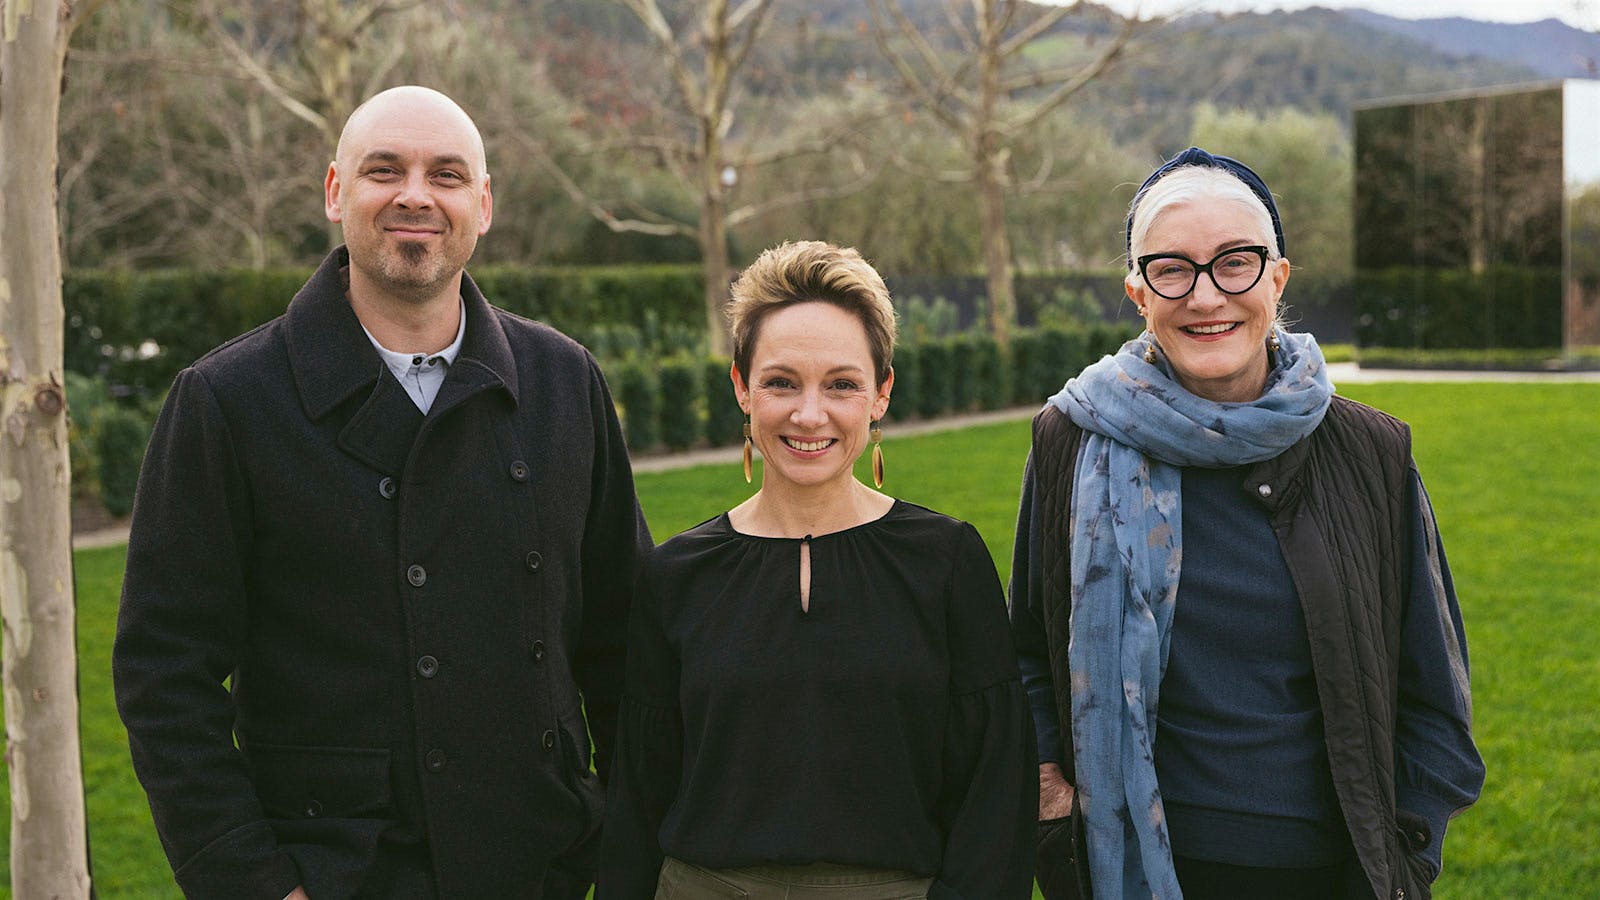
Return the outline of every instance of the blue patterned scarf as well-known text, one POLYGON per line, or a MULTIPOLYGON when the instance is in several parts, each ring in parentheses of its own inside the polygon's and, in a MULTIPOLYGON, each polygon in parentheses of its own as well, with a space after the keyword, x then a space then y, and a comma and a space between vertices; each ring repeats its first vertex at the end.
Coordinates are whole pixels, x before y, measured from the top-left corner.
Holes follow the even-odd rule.
POLYGON ((1164 360, 1144 362, 1147 333, 1073 377, 1050 401, 1086 432, 1078 453, 1071 522, 1071 616, 1069 650, 1076 785, 1087 829, 1089 862, 1095 894, 1103 898, 1180 899, 1153 757, 1158 693, 1166 665, 1182 559, 1181 466, 1227 467, 1269 460, 1311 433, 1321 422, 1332 395, 1323 357, 1313 337, 1281 332, 1278 358, 1261 397, 1250 403, 1216 403, 1190 394, 1172 378, 1164 360))

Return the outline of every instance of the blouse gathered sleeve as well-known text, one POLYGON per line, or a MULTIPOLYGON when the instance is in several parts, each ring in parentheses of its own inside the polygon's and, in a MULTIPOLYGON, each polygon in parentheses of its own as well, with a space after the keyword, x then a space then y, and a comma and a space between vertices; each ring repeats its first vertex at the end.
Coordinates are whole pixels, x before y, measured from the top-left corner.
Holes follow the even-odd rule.
POLYGON ((1399 808, 1428 822, 1430 834, 1418 853, 1435 878, 1441 868, 1442 844, 1449 819, 1476 801, 1485 778, 1485 766, 1473 740, 1467 648, 1462 616, 1432 509, 1418 473, 1413 468, 1409 496, 1411 515, 1411 568, 1402 625, 1397 724, 1396 800, 1399 808))
POLYGON ((940 817, 947 838, 942 864, 928 896, 934 900, 1031 897, 1037 809, 1037 774, 1033 724, 1007 628, 1004 597, 989 553, 975 528, 965 524, 954 558, 947 608, 951 677, 951 698, 944 761, 945 778, 940 817))
POLYGON ((665 632, 660 606, 654 595, 648 568, 641 574, 629 620, 625 683, 618 720, 617 746, 609 780, 600 864, 595 896, 600 900, 654 897, 663 857, 659 837, 660 827, 677 794, 683 766, 682 723, 678 700, 679 664, 665 632))

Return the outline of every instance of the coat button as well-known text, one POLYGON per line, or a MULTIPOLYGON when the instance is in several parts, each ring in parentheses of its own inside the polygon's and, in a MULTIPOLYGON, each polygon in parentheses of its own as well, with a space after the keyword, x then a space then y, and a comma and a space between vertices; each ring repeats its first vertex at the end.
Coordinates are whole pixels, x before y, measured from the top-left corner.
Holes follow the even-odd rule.
POLYGON ((536 661, 542 661, 545 654, 545 648, 542 640, 534 640, 531 645, 530 650, 532 658, 536 661))
POLYGON ((541 742, 543 747, 547 752, 554 749, 556 741, 555 734, 553 730, 547 730, 543 733, 541 742))
POLYGON ((425 655, 420 657, 416 665, 417 673, 425 679, 434 677, 437 673, 439 665, 437 659, 431 655, 425 655))
POLYGON ((318 801, 314 799, 308 802, 304 811, 305 816, 309 818, 315 818, 321 815, 322 811, 322 804, 318 801))
POLYGON ((525 558, 525 564, 530 572, 538 572, 542 565, 542 556, 537 550, 528 552, 525 558))
POLYGON ((1396 900, 1405 900, 1406 894, 1404 888, 1397 888, 1395 892, 1395 896, 1396 900))
POLYGON ((421 587, 425 584, 427 576, 425 570, 422 566, 413 564, 406 571, 406 576, 409 583, 415 587, 421 587))
POLYGON ((519 483, 528 481, 530 471, 528 466, 524 461, 518 460, 511 463, 509 470, 511 478, 519 483))
POLYGON ((1263 484, 1259 485, 1257 489, 1260 496, 1264 498, 1272 496, 1273 490, 1269 484, 1263 484))
POLYGON ((441 749, 432 749, 426 755, 425 760, 426 768, 431 772, 437 773, 443 771, 447 762, 446 754, 441 749))
POLYGON ((393 478, 386 476, 379 481, 378 488, 380 495, 385 499, 393 499, 397 493, 397 486, 393 478))

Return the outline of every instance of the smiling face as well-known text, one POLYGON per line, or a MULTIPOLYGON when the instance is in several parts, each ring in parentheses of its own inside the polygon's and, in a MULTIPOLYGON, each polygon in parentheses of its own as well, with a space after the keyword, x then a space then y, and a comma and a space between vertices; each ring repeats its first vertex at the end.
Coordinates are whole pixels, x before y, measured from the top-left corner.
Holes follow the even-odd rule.
MULTIPOLYGON (((1136 270, 1126 281, 1127 294, 1144 313, 1149 331, 1155 338, 1179 383, 1193 394, 1218 402, 1246 402, 1260 397, 1270 369, 1266 343, 1290 269, 1286 259, 1269 259, 1262 277, 1246 292, 1230 295, 1220 290, 1210 277, 1201 274, 1192 290, 1179 300, 1169 300, 1155 293, 1136 270)), ((1261 235, 1260 215, 1236 200, 1200 197, 1168 206, 1156 214, 1137 251, 1138 255, 1175 253, 1202 263, 1227 255, 1228 249, 1273 243, 1271 234, 1261 235)))
POLYGON ((788 304, 769 313, 761 321, 750 357, 750 373, 733 372, 736 395, 742 409, 751 416, 752 439, 765 460, 762 491, 817 487, 838 487, 854 480, 852 466, 867 444, 869 421, 881 418, 887 410, 893 375, 875 386, 873 359, 861 318, 831 303, 813 301, 788 304))
POLYGON ((424 88, 396 88, 376 96, 352 115, 341 137, 338 157, 328 172, 325 187, 326 215, 342 225, 351 260, 351 291, 375 290, 400 300, 423 301, 458 291, 462 269, 491 223, 492 201, 480 137, 469 117, 444 95, 424 88))

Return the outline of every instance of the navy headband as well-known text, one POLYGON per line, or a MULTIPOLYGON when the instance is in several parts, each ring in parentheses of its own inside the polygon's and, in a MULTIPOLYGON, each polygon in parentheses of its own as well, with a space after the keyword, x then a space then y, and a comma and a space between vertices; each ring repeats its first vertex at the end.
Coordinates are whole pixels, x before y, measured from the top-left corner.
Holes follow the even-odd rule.
POLYGON ((1263 204, 1271 219, 1279 257, 1286 256, 1284 234, 1279 213, 1269 190, 1260 176, 1243 163, 1225 156, 1213 155, 1198 147, 1191 147, 1162 165, 1151 174, 1140 187, 1130 207, 1126 235, 1127 263, 1130 271, 1134 264, 1131 254, 1131 238, 1134 212, 1151 186, 1174 170, 1186 166, 1201 166, 1220 169, 1233 174, 1247 186, 1263 204))

